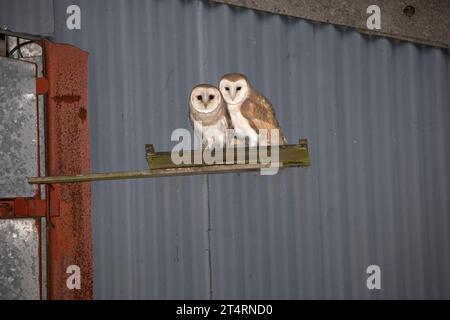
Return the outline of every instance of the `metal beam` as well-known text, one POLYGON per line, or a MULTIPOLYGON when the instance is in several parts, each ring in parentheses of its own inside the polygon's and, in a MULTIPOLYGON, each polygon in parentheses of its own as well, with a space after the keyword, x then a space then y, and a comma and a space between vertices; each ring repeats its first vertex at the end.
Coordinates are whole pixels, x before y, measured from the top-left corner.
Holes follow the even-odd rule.
POLYGON ((359 32, 403 40, 423 44, 446 48, 450 48, 450 1, 446 0, 367 0, 275 0, 209 0, 209 1, 248 8, 266 12, 302 18, 310 20, 356 28, 359 32), (371 5, 378 5, 381 10, 381 30, 368 30, 366 23, 369 14, 365 11, 371 5))
MULTIPOLYGON (((50 175, 64 175, 82 172, 90 173, 90 151, 88 113, 88 53, 70 45, 56 44, 42 39, 44 56, 45 76, 48 80, 48 90, 46 94, 46 117, 45 121, 46 129, 46 173, 50 175)), ((91 206, 91 192, 90 185, 82 185, 47 186, 48 210, 47 225, 52 227, 47 228, 47 274, 48 300, 84 300, 93 298, 93 280, 91 206), (69 288, 66 281, 70 275, 67 271, 69 267, 79 267, 80 289, 69 288)))
POLYGON ((27 178, 30 184, 57 184, 74 183, 98 181, 134 179, 147 178, 166 177, 175 176, 224 173, 248 171, 254 171, 267 166, 262 165, 218 165, 214 166, 202 167, 175 168, 148 170, 100 173, 82 175, 64 176, 32 177, 27 178))
MULTIPOLYGON (((172 161, 171 152, 154 152, 153 145, 146 145, 147 157, 150 170, 118 172, 87 174, 82 174, 67 176, 29 177, 27 181, 31 184, 58 184, 113 180, 148 178, 176 176, 207 174, 215 174, 235 172, 255 171, 264 168, 276 167, 281 168, 285 167, 306 166, 310 165, 307 140, 302 138, 297 145, 286 145, 278 146, 278 157, 275 163, 263 163, 259 156, 260 148, 254 147, 223 149, 222 156, 222 164, 216 164, 210 165, 203 162, 199 164, 192 162, 188 164, 174 164, 172 161), (228 162, 227 155, 232 155, 231 163, 228 162), (242 158, 237 156, 238 152, 241 152, 242 158), (255 164, 250 161, 255 159, 255 164)), ((197 150, 184 151, 189 159, 193 160, 197 158, 204 160, 202 152, 197 150)), ((267 154, 273 155, 272 147, 267 147, 267 154)))

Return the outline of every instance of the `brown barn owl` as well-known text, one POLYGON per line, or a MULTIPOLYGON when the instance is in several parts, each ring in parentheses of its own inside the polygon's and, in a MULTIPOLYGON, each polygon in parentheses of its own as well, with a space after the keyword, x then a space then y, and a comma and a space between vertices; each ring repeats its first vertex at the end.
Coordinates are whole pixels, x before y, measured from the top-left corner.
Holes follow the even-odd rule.
POLYGON ((273 107, 269 100, 253 88, 245 75, 237 73, 231 73, 223 76, 219 82, 219 89, 227 105, 227 107, 236 136, 242 143, 247 137, 249 146, 255 146, 259 144, 266 145, 262 141, 258 141, 258 134, 261 129, 266 129, 268 134, 267 145, 284 144, 288 143, 278 124, 273 107), (271 129, 279 129, 279 141, 270 141, 271 129))

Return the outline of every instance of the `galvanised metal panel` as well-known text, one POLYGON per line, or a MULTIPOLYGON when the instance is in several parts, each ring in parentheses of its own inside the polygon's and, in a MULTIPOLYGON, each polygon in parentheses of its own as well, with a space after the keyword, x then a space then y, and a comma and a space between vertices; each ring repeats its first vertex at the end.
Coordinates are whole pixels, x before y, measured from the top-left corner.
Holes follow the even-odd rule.
POLYGON ((174 128, 188 128, 187 99, 190 88, 200 82, 216 83, 224 72, 238 71, 247 74, 257 88, 270 98, 276 107, 278 118, 289 140, 294 143, 300 137, 308 137, 312 163, 309 168, 288 169, 273 177, 262 177, 252 173, 202 177, 161 178, 153 180, 94 183, 93 191, 95 294, 99 298, 450 298, 450 243, 449 239, 450 145, 446 139, 450 133, 450 57, 448 51, 378 38, 369 38, 352 30, 199 1, 65 1, 55 1, 55 40, 72 43, 90 52, 90 103, 92 168, 93 172, 145 168, 144 143, 153 143, 157 150, 171 149, 170 134, 174 128), (79 4, 82 10, 82 30, 70 31, 65 28, 65 10, 69 4, 79 4), (380 265, 382 273, 382 289, 369 291, 366 286, 366 267, 372 264, 380 265))
POLYGON ((31 34, 36 35, 51 35, 54 29, 53 22, 54 22, 53 15, 53 0, 0 0, 0 27, 6 26, 11 31, 31 34))
POLYGON ((39 299, 40 282, 39 279, 39 229, 37 220, 33 219, 0 219, 0 296, 0 300, 35 300, 39 299))
POLYGON ((36 86, 36 65, 33 63, 0 57, 0 71, 2 75, 0 79, 0 174, 0 198, 27 197, 33 197, 37 190, 36 186, 28 184, 26 180, 27 176, 37 175, 38 171, 37 145, 38 141, 38 135, 37 124, 38 124, 36 86))

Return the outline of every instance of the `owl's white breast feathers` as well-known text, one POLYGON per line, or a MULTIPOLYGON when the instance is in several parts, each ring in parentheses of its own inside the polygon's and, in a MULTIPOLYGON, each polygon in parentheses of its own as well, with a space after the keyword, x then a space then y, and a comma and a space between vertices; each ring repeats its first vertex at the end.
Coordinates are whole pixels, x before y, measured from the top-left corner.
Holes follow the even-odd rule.
POLYGON ((214 123, 209 125, 204 125, 200 122, 193 119, 194 129, 195 133, 199 139, 202 139, 203 144, 209 147, 215 146, 222 147, 226 141, 226 131, 228 128, 228 124, 226 119, 227 118, 223 117, 214 123))
POLYGON ((228 105, 229 114, 234 128, 236 137, 240 139, 245 139, 245 137, 249 137, 250 146, 254 146, 257 145, 258 137, 257 133, 250 125, 248 120, 242 114, 240 110, 242 103, 232 105, 228 105))

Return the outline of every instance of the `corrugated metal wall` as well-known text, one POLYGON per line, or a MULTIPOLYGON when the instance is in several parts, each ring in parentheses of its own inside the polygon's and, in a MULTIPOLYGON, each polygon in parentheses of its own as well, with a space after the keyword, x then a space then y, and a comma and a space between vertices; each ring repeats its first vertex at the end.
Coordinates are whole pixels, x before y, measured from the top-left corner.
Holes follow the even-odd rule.
POLYGON ((450 56, 448 51, 378 38, 368 38, 352 30, 199 1, 83 1, 63 0, 54 2, 55 22, 55 41, 72 43, 90 52, 90 111, 92 170, 97 172, 145 168, 144 144, 153 143, 158 151, 171 149, 170 134, 174 128, 190 128, 187 116, 187 98, 190 88, 200 82, 216 83, 223 72, 238 71, 247 74, 257 88, 270 98, 276 107, 278 118, 289 140, 294 143, 300 137, 308 138, 312 165, 307 168, 291 168, 269 178, 253 173, 93 183, 95 295, 99 298, 450 298, 450 142, 450 56), (82 10, 82 30, 66 30, 66 7, 78 3, 82 10), (382 289, 369 291, 366 286, 366 267, 372 264, 380 265, 382 274, 382 289))
POLYGON ((54 30, 53 7, 53 0, 0 0, 0 27, 6 27, 10 30, 16 32, 33 34, 34 35, 52 35, 54 30))

